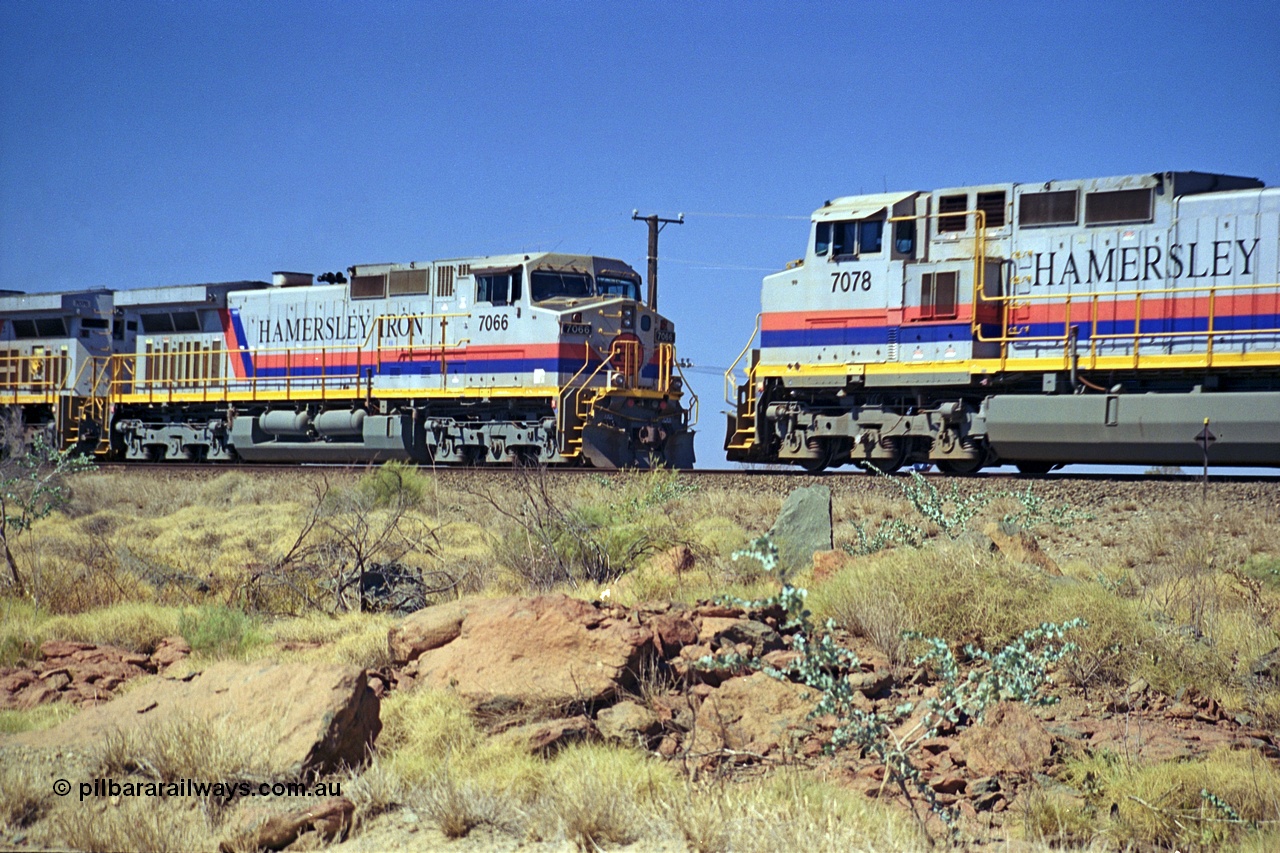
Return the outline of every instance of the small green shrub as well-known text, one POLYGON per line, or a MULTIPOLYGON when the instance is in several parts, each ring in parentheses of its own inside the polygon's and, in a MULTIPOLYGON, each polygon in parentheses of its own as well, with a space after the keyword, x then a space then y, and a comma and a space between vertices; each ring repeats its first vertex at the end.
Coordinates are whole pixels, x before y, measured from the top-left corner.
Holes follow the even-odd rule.
POLYGON ((536 590, 547 590, 561 584, 576 586, 583 583, 608 584, 641 565, 647 556, 680 542, 679 532, 668 510, 669 505, 692 487, 670 472, 654 472, 632 477, 600 478, 599 488, 569 501, 553 495, 544 471, 527 470, 514 479, 513 487, 503 494, 481 493, 481 497, 510 522, 502 525, 502 533, 495 537, 494 552, 499 561, 536 590))
POLYGON ((414 507, 421 506, 431 486, 431 480, 416 467, 397 461, 389 461, 369 471, 358 482, 354 488, 374 507, 414 507))
POLYGON ((1243 574, 1262 583, 1265 588, 1272 592, 1280 592, 1280 556, 1273 555, 1255 554, 1247 559, 1242 569, 1243 574))
POLYGON ((211 657, 233 657, 243 655, 252 647, 266 641, 266 635, 259 630, 257 620, 243 611, 219 605, 205 605, 195 609, 183 611, 179 618, 178 630, 191 647, 194 652, 211 657))

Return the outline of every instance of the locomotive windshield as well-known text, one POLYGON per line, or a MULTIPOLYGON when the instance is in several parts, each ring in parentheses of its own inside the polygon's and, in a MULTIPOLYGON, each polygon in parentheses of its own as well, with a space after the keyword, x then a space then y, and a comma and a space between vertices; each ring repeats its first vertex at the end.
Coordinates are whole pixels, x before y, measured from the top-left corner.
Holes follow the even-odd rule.
POLYGON ((640 301, 639 288, 639 281, 627 278, 611 277, 602 275, 597 278, 597 293, 602 296, 619 296, 625 299, 636 301, 640 301))
POLYGON ((579 273, 539 270, 531 273, 530 279, 532 300, 536 302, 562 297, 576 298, 589 297, 592 293, 592 277, 583 273, 579 273))

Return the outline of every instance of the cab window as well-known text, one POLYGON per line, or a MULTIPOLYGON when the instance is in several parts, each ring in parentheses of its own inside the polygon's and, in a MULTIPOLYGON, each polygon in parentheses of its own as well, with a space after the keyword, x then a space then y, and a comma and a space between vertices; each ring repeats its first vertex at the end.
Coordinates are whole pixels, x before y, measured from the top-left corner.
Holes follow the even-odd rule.
POLYGON ((582 298, 592 295, 592 280, 588 274, 541 270, 531 273, 531 297, 536 302, 559 297, 582 298))
POLYGON ((885 221, 881 219, 866 219, 818 223, 815 233, 815 254, 821 256, 829 254, 834 257, 854 258, 864 254, 873 254, 881 252, 882 248, 885 221))
POLYGON ((895 233, 894 248, 897 253, 910 255, 915 251, 915 243, 916 229, 914 220, 903 220, 895 223, 895 233))
POLYGON ((598 296, 619 296, 627 300, 639 301, 639 281, 635 280, 611 277, 600 275, 596 280, 598 296))
POLYGON ((519 301, 522 294, 522 278, 520 268, 516 268, 508 272, 477 275, 477 302, 487 302, 496 306, 514 304, 519 301))

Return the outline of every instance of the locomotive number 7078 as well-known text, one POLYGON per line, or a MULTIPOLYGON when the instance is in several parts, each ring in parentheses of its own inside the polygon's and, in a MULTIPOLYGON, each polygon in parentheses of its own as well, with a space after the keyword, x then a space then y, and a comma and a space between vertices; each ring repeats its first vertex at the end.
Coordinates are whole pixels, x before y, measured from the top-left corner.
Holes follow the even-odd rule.
POLYGON ((506 314, 498 315, 481 315, 480 320, 480 331, 486 331, 508 330, 508 318, 506 314))
POLYGON ((858 289, 868 292, 871 288, 871 271, 846 271, 831 273, 832 279, 832 294, 839 290, 845 293, 858 289))

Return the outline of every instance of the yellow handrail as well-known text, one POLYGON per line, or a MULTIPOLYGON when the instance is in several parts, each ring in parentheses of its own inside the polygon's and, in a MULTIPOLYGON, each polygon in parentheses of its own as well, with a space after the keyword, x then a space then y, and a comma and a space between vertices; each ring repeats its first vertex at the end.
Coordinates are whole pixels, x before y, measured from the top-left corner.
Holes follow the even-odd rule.
MULTIPOLYGON (((734 374, 739 363, 751 348, 761 330, 763 312, 756 314, 754 327, 751 336, 742 350, 724 374, 725 386, 724 385, 725 402, 730 405, 736 405, 736 400, 732 399, 738 384, 735 380, 734 374)), ((749 368, 748 375, 744 378, 748 381, 752 379, 749 368)))
MULTIPOLYGON (((0 355, 0 372, 4 377, 0 382, 0 392, 16 400, 22 396, 42 396, 50 401, 61 392, 75 387, 66 383, 72 378, 68 369, 71 357, 66 351, 24 355, 10 354, 0 355)), ((82 363, 80 370, 85 369, 82 363)))

